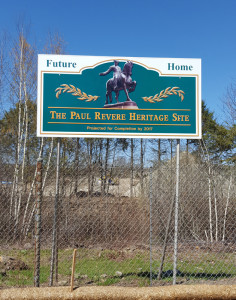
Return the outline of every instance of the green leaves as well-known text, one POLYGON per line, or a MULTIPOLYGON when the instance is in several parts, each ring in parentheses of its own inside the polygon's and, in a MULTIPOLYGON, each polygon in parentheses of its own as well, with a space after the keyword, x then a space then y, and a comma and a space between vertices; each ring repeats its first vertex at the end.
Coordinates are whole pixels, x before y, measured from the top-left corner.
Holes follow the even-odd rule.
POLYGON ((223 125, 218 123, 214 117, 214 115, 207 107, 203 100, 202 103, 202 131, 203 139, 207 147, 212 158, 216 160, 225 161, 233 161, 232 158, 236 156, 233 153, 235 146, 236 133, 235 124, 231 127, 227 127, 223 125))

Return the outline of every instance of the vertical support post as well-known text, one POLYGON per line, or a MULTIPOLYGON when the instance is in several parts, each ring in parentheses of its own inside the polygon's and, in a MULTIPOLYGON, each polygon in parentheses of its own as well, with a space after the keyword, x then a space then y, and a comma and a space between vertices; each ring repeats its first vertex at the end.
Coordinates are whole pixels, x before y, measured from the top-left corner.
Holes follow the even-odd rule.
POLYGON ((74 288, 74 277, 75 267, 76 255, 77 249, 74 249, 73 254, 72 268, 71 281, 71 286, 70 291, 72 292, 74 288))
POLYGON ((54 210, 53 232, 52 241, 52 250, 51 259, 50 276, 50 280, 49 285, 52 286, 53 286, 53 279, 54 269, 55 259, 57 255, 57 242, 58 236, 57 238, 58 212, 59 192, 59 181, 60 161, 60 138, 58 139, 57 148, 57 156, 56 175, 56 189, 55 193, 54 210))
POLYGON ((179 165, 180 147, 180 139, 177 139, 176 154, 176 188, 175 207, 175 217, 174 236, 174 254, 173 273, 173 285, 177 284, 176 283, 177 269, 177 264, 178 246, 178 222, 179 204, 179 165))
POLYGON ((152 167, 150 168, 150 172, 149 189, 149 198, 150 214, 149 218, 150 220, 150 286, 152 286, 152 167))
POLYGON ((34 279, 34 286, 39 288, 40 284, 40 258, 41 228, 41 213, 42 193, 42 158, 38 158, 37 160, 37 164, 36 185, 36 192, 35 221, 35 258, 34 279))

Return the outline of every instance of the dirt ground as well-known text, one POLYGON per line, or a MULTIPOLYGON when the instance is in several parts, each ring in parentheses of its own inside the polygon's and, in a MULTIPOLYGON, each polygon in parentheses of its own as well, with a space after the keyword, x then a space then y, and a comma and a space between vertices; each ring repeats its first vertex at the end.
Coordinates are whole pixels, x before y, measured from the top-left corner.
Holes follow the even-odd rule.
POLYGON ((211 285, 183 285, 177 286, 153 287, 146 288, 118 287, 83 287, 75 288, 73 292, 70 292, 70 287, 32 288, 16 288, 0 290, 0 300, 21 300, 36 299, 40 300, 53 299, 61 299, 65 300, 69 299, 84 300, 105 300, 112 299, 116 300, 131 299, 153 299, 151 300, 160 299, 209 299, 236 299, 236 285, 213 286, 211 285))

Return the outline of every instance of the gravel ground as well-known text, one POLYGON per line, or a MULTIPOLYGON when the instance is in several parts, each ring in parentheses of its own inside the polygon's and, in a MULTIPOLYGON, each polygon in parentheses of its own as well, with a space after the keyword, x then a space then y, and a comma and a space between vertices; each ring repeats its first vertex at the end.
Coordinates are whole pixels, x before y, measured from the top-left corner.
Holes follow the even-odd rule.
POLYGON ((59 299, 67 300, 65 299, 88 300, 105 300, 112 299, 110 300, 137 299, 153 299, 151 300, 160 299, 201 299, 236 299, 236 285, 213 286, 211 285, 196 285, 192 286, 183 285, 177 286, 154 287, 150 288, 114 287, 83 287, 77 288, 72 292, 70 292, 70 287, 33 288, 16 288, 0 290, 0 300, 21 300, 36 299, 40 300, 59 299))

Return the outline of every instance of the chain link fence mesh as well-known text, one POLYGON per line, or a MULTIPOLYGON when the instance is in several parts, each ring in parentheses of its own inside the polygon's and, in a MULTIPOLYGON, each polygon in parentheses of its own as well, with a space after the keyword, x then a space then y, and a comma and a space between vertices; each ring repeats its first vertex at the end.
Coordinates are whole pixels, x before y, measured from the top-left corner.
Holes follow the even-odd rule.
MULTIPOLYGON (((57 140, 45 139, 34 153, 34 158, 41 152, 43 160, 43 172, 42 181, 43 193, 41 219, 40 286, 68 285, 70 281, 73 249, 77 249, 75 276, 75 285, 109 285, 132 286, 168 285, 173 283, 174 239, 174 222, 176 175, 176 158, 174 142, 163 141, 158 151, 155 142, 148 140, 128 140, 123 141, 104 139, 61 139, 59 173, 56 168, 57 154, 57 140), (59 194, 56 198, 56 182, 57 174, 59 179, 59 194)), ((236 284, 236 219, 235 166, 215 162, 199 147, 188 145, 187 151, 182 141, 180 156, 180 167, 178 229, 177 283, 192 283, 236 284)), ((14 164, 12 157, 4 155, 4 148, 1 153, 0 216, 0 287, 34 286, 35 252, 35 203, 36 160, 29 156, 24 163, 14 164)))

